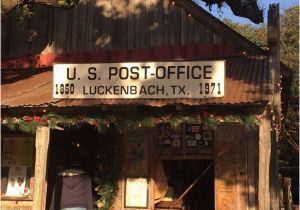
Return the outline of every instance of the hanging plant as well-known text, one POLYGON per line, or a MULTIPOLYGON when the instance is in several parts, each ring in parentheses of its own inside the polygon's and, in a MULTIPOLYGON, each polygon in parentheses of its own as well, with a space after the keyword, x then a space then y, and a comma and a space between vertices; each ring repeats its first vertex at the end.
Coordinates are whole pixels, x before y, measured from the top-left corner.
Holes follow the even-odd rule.
POLYGON ((106 173, 100 172, 93 178, 95 180, 94 181, 97 185, 94 190, 95 190, 98 196, 98 198, 96 202, 95 203, 99 210, 110 210, 111 206, 112 206, 115 199, 118 188, 116 181, 115 181, 108 175, 110 174, 106 175, 104 174, 106 173))

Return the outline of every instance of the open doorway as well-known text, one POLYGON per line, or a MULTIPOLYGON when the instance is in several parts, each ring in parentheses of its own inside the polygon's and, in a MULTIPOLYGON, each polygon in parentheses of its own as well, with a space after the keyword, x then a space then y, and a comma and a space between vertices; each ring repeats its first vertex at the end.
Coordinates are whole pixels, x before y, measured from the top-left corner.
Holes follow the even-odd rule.
MULTIPOLYGON (((162 206, 167 207, 166 202, 169 202, 169 205, 172 205, 189 187, 210 164, 213 160, 164 160, 163 163, 164 170, 167 178, 168 184, 168 190, 165 197, 163 202, 161 202, 165 205, 157 204, 157 209, 163 209, 162 206)), ((174 209, 195 210, 214 210, 214 171, 212 165, 207 171, 186 195, 180 203, 181 204, 174 209)))
MULTIPOLYGON (((100 184, 98 183, 99 177, 103 178, 101 174, 110 174, 111 179, 117 178, 114 172, 120 171, 116 168, 120 166, 119 159, 117 154, 121 154, 119 150, 120 146, 116 147, 117 143, 121 142, 116 128, 114 125, 110 125, 104 132, 100 133, 95 127, 88 124, 81 124, 80 127, 74 128, 66 128, 63 130, 51 130, 49 147, 48 152, 48 170, 47 177, 48 185, 47 192, 46 209, 49 209, 51 203, 54 186, 57 175, 61 170, 63 165, 71 159, 80 157, 80 162, 83 167, 82 169, 92 178, 93 189, 100 184)), ((98 199, 97 193, 93 191, 94 196, 94 200, 98 199)))

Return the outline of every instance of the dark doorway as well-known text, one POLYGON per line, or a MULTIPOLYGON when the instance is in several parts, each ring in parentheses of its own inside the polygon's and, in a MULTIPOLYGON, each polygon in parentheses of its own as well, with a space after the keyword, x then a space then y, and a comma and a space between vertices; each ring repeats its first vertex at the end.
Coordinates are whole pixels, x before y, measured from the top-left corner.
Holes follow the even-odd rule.
MULTIPOLYGON (((186 190, 197 178, 210 164, 213 160, 167 160, 162 162, 163 163, 166 174, 168 181, 169 189, 171 186, 173 196, 176 198, 172 200, 175 200, 181 196, 186 190)), ((185 210, 214 210, 214 171, 212 165, 208 170, 200 179, 196 184, 188 193, 183 199, 182 206, 183 204, 185 210)))
POLYGON ((80 157, 80 161, 83 166, 83 170, 87 172, 91 178, 95 177, 99 170, 106 170, 117 171, 114 169, 116 162, 116 154, 120 152, 117 151, 115 146, 118 140, 120 140, 115 126, 111 125, 102 133, 98 132, 97 128, 88 124, 81 124, 80 127, 66 128, 62 131, 58 130, 51 130, 49 147, 48 152, 48 171, 47 176, 48 184, 46 206, 46 210, 50 207, 55 180, 63 165, 71 159, 80 157))

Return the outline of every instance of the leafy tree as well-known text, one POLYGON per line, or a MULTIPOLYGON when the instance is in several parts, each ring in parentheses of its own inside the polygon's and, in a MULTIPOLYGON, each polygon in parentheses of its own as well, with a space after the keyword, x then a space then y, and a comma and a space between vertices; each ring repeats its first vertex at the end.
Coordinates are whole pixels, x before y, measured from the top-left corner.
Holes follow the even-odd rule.
POLYGON ((267 32, 267 27, 265 24, 261 24, 257 27, 250 24, 242 24, 236 23, 230 20, 231 19, 224 18, 223 21, 226 24, 254 43, 258 46, 265 48, 267 45, 267 37, 266 30, 267 32))
POLYGON ((286 144, 286 141, 282 141, 280 145, 285 158, 293 165, 298 164, 298 153, 290 147, 299 147, 299 53, 299 6, 294 6, 286 9, 281 17, 281 46, 280 51, 281 61, 291 68, 293 70, 293 74, 291 87, 291 91, 288 109, 287 115, 283 126, 282 133, 283 140, 289 140, 294 146, 286 144))
MULTIPOLYGON (((289 101, 287 115, 281 129, 281 140, 279 144, 281 153, 280 158, 285 162, 287 162, 292 165, 298 165, 299 143, 299 53, 299 6, 293 6, 286 9, 281 16, 280 43, 280 53, 281 61, 293 70, 292 82, 290 92, 290 99, 289 101)), ((235 23, 230 20, 225 18, 223 22, 247 38, 258 46, 265 48, 267 47, 267 27, 264 23, 258 26, 254 26, 250 24, 243 24, 235 23)))

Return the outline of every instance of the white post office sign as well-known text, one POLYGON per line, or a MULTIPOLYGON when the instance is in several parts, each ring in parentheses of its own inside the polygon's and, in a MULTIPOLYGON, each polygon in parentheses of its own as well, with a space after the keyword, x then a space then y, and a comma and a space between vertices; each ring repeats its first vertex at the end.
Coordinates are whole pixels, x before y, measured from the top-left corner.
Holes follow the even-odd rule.
POLYGON ((137 98, 150 99, 191 98, 197 99, 204 98, 223 97, 224 93, 225 61, 187 61, 183 62, 156 62, 134 63, 111 63, 89 64, 54 64, 53 87, 53 98, 74 98, 125 99, 133 99, 137 98))

